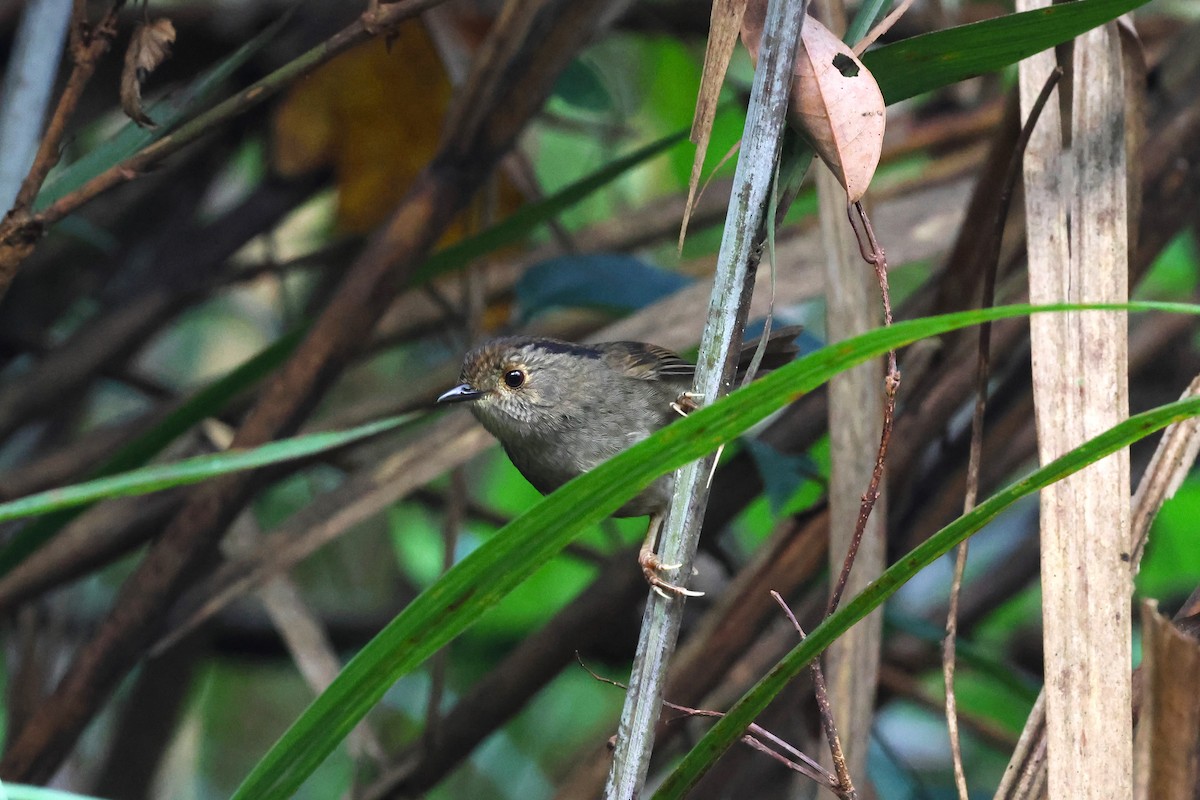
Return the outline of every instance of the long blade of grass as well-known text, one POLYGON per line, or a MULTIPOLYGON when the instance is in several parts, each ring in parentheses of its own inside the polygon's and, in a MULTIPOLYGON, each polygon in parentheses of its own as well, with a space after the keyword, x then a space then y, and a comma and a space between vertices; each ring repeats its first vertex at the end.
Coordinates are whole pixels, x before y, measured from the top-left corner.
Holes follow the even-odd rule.
POLYGON ((754 719, 790 681, 839 636, 881 604, 917 573, 984 526, 1017 501, 1173 423, 1200 415, 1200 398, 1193 397, 1171 403, 1131 417, 1002 490, 941 530, 899 560, 866 589, 816 628, 742 697, 690 751, 654 794, 654 800, 682 798, 724 751, 734 743, 754 719))
POLYGON ((313 434, 280 440, 251 450, 232 451, 196 457, 169 464, 147 467, 62 488, 45 491, 0 505, 0 522, 52 512, 108 498, 143 494, 198 482, 231 473, 308 457, 337 448, 395 429, 416 419, 420 414, 406 414, 362 425, 348 430, 313 434))
POLYGON ((865 0, 859 8, 853 20, 846 30, 843 41, 852 46, 864 37, 886 13, 890 4, 887 0, 865 0))
POLYGON ((888 105, 965 79, 1003 68, 1031 55, 1069 40, 1082 33, 1145 4, 1149 0, 1077 0, 1040 10, 1017 13, 912 37, 866 53, 861 59, 875 77, 888 105))

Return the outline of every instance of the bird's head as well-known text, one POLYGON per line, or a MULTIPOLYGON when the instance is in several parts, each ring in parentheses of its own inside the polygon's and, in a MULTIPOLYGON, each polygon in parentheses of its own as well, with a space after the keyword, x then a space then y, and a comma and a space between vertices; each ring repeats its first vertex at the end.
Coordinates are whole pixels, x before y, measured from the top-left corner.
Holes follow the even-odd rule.
POLYGON ((503 440, 507 432, 524 433, 540 423, 547 424, 570 414, 572 393, 582 390, 581 379, 600 358, 598 351, 582 345, 551 339, 523 337, 511 337, 489 341, 468 352, 464 358, 459 384, 438 397, 438 403, 470 403, 473 413, 495 434, 503 440))

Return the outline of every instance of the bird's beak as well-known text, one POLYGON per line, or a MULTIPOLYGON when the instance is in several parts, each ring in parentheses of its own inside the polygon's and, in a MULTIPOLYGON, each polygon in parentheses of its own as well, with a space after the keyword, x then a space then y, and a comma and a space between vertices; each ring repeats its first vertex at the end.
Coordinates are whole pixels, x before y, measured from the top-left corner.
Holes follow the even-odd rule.
POLYGON ((471 401, 475 400, 483 396, 484 392, 476 389, 469 384, 463 383, 448 390, 437 398, 437 403, 455 403, 471 401))

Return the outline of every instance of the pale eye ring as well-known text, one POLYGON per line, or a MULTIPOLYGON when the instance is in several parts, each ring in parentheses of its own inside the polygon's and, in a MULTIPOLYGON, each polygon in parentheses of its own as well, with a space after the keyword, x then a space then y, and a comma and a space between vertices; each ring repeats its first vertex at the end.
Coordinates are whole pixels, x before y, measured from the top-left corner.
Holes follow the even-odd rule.
POLYGON ((526 380, 526 374, 523 370, 517 369, 506 371, 503 377, 505 385, 511 389, 518 389, 522 387, 526 380))

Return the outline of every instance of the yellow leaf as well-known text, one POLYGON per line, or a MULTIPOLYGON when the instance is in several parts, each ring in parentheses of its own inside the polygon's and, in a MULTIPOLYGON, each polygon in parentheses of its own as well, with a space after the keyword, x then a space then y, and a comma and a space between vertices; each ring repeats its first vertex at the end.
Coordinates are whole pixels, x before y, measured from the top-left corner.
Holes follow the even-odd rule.
POLYGON ((293 86, 275 112, 272 131, 273 164, 283 175, 297 175, 332 167, 339 191, 338 222, 348 232, 365 232, 390 215, 419 171, 428 163, 438 144, 443 117, 451 95, 451 87, 425 28, 416 21, 401 26, 389 46, 383 39, 374 39, 341 55, 293 86))

